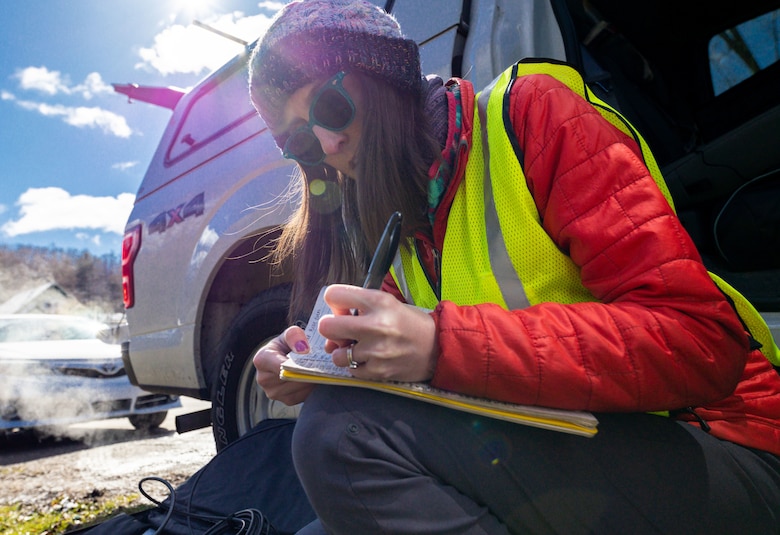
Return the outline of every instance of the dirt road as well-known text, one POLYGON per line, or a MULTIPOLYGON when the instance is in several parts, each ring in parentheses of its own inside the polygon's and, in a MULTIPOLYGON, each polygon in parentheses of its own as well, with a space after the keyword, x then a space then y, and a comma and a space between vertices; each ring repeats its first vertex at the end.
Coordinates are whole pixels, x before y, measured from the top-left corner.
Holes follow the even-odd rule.
MULTIPOLYGON (((175 430, 175 415, 209 407, 205 402, 184 398, 182 408, 170 412, 159 430, 149 433, 139 432, 130 425, 127 419, 110 420, 72 426, 67 431, 69 436, 40 441, 34 437, 14 436, 0 439, 0 504, 22 504, 27 508, 42 511, 56 503, 69 500, 85 501, 138 493, 138 482, 145 476, 157 476, 168 480, 176 487, 203 466, 216 454, 210 427, 178 435, 175 430)), ((154 484, 146 489, 159 498, 164 497, 164 487, 154 484)), ((139 498, 139 503, 148 503, 145 498, 139 498)))

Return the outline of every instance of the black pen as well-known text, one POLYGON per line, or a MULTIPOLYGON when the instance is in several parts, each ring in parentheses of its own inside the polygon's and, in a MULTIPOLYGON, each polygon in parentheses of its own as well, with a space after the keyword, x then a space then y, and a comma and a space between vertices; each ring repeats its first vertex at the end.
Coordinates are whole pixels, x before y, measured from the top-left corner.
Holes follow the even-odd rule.
POLYGON ((392 213, 387 223, 376 249, 368 269, 367 275, 362 288, 375 289, 380 289, 383 281, 390 268, 398 250, 400 240, 402 215, 399 211, 392 213))

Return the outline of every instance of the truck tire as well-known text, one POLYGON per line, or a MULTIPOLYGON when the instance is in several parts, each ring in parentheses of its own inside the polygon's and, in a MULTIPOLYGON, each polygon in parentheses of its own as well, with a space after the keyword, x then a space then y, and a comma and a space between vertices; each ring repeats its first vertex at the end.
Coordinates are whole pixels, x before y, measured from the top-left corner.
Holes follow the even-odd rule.
POLYGON ((290 285, 280 285, 260 293, 246 305, 235 319, 220 345, 221 364, 212 387, 212 426, 217 452, 249 431, 262 420, 274 418, 296 418, 300 407, 290 407, 267 398, 255 380, 255 369, 251 357, 266 341, 282 332, 286 326, 286 316, 290 295, 290 285))

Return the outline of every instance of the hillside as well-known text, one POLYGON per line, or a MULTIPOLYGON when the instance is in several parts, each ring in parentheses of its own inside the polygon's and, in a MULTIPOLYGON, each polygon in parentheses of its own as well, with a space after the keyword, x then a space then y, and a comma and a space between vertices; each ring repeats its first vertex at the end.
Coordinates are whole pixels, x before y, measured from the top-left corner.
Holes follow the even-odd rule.
POLYGON ((121 261, 116 255, 94 256, 87 251, 67 250, 27 246, 8 247, 0 245, 0 305, 19 293, 31 290, 45 284, 54 283, 82 305, 96 315, 109 315, 123 312, 121 289, 121 261))

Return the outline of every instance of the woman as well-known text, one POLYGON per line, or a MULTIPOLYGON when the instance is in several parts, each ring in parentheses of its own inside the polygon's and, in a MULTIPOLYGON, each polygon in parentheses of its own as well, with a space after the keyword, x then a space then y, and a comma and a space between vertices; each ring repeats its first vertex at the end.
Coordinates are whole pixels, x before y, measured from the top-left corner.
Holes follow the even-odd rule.
POLYGON ((292 326, 256 354, 257 381, 269 397, 291 404, 306 400, 294 434, 293 455, 299 476, 325 531, 336 533, 618 533, 777 533, 780 519, 780 377, 751 340, 729 302, 711 280, 694 247, 644 163, 640 148, 561 82, 547 75, 504 76, 477 100, 469 81, 422 79, 416 44, 404 38, 394 18, 363 0, 306 0, 286 5, 251 55, 251 98, 285 156, 299 161, 303 203, 284 231, 277 253, 297 265, 290 322, 306 317, 321 286, 334 313, 318 323, 335 363, 361 378, 430 382, 440 388, 504 401, 597 412, 600 422, 597 437, 588 439, 481 418, 427 404, 363 390, 282 382, 278 368, 290 350, 309 350, 301 328, 292 326), (397 209, 404 215, 402 258, 381 291, 357 288, 388 215, 397 209))

